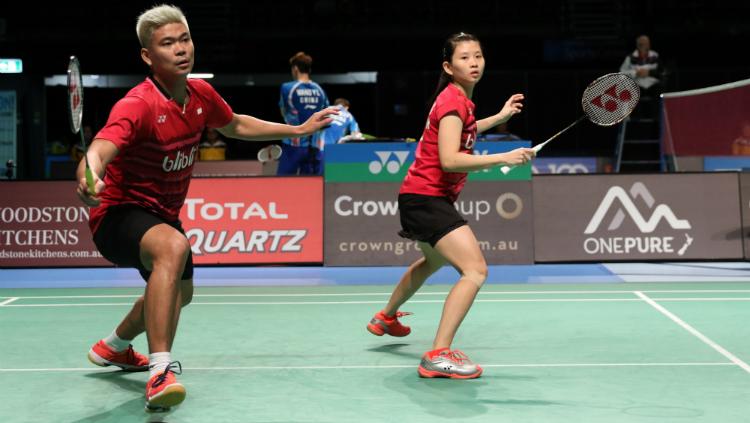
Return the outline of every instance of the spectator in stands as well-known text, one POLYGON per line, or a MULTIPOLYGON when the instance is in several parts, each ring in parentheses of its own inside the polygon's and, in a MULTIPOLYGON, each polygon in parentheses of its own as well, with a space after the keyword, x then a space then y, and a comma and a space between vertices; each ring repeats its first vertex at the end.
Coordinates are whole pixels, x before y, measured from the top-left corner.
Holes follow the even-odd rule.
POLYGON ((344 98, 337 98, 334 102, 334 106, 339 109, 339 116, 334 116, 331 125, 323 130, 322 136, 324 145, 334 144, 347 141, 353 139, 364 139, 357 122, 353 115, 349 112, 350 102, 344 98))
POLYGON ((750 156, 750 121, 744 121, 742 124, 741 135, 733 141, 732 146, 732 155, 741 155, 750 156))
MULTIPOLYGON (((279 104, 283 117, 288 125, 297 125, 305 121, 316 112, 329 106, 329 101, 323 89, 310 78, 312 61, 312 57, 303 52, 299 52, 289 59, 293 81, 282 83, 279 104)), ((283 139, 282 152, 277 172, 278 175, 317 175, 322 173, 321 161, 322 157, 321 151, 322 143, 320 131, 313 134, 299 137, 283 139)))
POLYGON ((223 141, 220 133, 214 128, 207 127, 204 132, 202 141, 199 146, 199 160, 204 161, 226 160, 226 150, 227 144, 223 141))

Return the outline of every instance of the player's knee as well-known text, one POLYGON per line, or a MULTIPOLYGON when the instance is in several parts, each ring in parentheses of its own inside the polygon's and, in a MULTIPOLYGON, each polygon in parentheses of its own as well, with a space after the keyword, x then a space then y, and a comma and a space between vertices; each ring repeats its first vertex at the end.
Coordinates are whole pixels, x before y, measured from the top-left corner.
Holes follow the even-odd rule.
POLYGON ((188 256, 190 249, 190 245, 186 237, 180 235, 171 237, 165 242, 165 252, 170 259, 179 262, 184 262, 188 256))
POLYGON ((486 264, 478 265, 464 271, 463 275, 463 279, 467 280, 475 284, 478 288, 482 287, 487 278, 488 272, 486 264))

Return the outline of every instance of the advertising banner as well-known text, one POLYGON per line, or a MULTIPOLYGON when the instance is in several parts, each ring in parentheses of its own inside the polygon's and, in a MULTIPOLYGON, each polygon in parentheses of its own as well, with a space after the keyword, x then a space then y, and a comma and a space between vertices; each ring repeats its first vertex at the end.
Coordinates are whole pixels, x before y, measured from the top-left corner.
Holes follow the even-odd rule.
POLYGON ((0 267, 51 267, 74 266, 107 266, 112 265, 100 255, 96 249, 88 226, 89 210, 75 195, 75 183, 68 181, 59 181, 19 182, 13 181, 0 184, 0 196, 3 200, 0 206, 0 267))
POLYGON ((713 174, 611 175, 542 176, 535 178, 533 191, 535 256, 536 262, 569 261, 661 260, 670 259, 737 259, 743 256, 741 238, 737 234, 741 226, 737 174, 713 174))
MULTIPOLYGON (((276 178, 219 179, 196 179, 192 181, 180 218, 189 240, 195 264, 242 263, 321 263, 323 259, 323 212, 322 208, 323 182, 321 177, 276 178)), ((74 192, 74 185, 67 181, 41 181, 37 182, 9 182, 0 184, 0 195, 5 199, 0 207, 0 267, 112 266, 97 252, 88 226, 89 209, 79 201, 74 192)))
POLYGON ((290 177, 286 178, 266 177, 241 179, 193 179, 180 217, 191 245, 195 264, 238 263, 322 263, 323 227, 323 181, 321 177, 290 177))
POLYGON ((742 217, 742 237, 744 241, 744 259, 750 259, 750 173, 745 173, 740 174, 741 211, 742 217))
POLYGON ((708 171, 741 171, 750 169, 750 156, 716 156, 712 157, 705 157, 704 160, 703 170, 708 171))
POLYGON ((533 174, 559 174, 582 173, 595 173, 598 171, 597 166, 597 157, 568 157, 546 158, 541 157, 533 160, 531 164, 533 174))
MULTIPOLYGON (((400 224, 397 200, 400 182, 386 183, 327 183, 325 194, 325 264, 334 266, 381 265, 407 265, 422 255, 416 242, 399 237, 400 224)), ((533 262, 531 183, 527 182, 479 182, 467 184, 456 204, 457 209, 469 223, 477 238, 488 264, 528 264, 533 262)))
MULTIPOLYGON (((325 181, 341 183, 372 182, 402 182, 409 167, 414 160, 414 156, 417 143, 351 143, 349 144, 335 144, 326 146, 325 155, 325 181)), ((505 176, 498 167, 470 173, 469 180, 491 180, 495 181, 522 180, 529 180, 531 176, 531 166, 527 164, 514 169, 505 176)), ((475 145, 474 154, 488 154, 505 152, 520 147, 529 147, 531 143, 527 141, 514 141, 510 142, 480 142, 475 145)))

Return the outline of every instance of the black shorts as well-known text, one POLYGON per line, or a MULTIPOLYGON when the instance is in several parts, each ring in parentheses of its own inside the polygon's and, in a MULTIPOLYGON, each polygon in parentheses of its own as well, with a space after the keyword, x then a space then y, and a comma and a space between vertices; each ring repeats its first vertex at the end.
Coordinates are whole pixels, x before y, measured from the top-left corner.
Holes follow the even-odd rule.
POLYGON ((399 211, 402 229, 398 234, 403 237, 417 241, 428 242, 432 247, 444 236, 457 228, 467 224, 466 220, 462 218, 451 201, 446 197, 438 197, 415 194, 400 194, 398 198, 399 211))
MULTIPOLYGON (((93 240, 99 251, 105 258, 120 267, 130 267, 138 269, 144 280, 148 282, 151 272, 144 267, 140 259, 140 242, 145 233, 151 228, 159 224, 165 223, 185 234, 180 221, 169 222, 155 214, 151 213, 136 205, 110 206, 93 236, 93 240)), ((192 254, 190 251, 180 280, 192 279, 193 274, 193 267, 192 254)))

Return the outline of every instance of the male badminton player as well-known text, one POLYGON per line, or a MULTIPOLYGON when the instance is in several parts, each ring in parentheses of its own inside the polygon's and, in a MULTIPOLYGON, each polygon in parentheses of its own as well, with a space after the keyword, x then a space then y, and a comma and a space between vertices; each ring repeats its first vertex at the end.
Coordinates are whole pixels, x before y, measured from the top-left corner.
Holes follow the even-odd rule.
POLYGON ((137 268, 147 284, 144 295, 137 300, 130 311, 110 335, 96 343, 87 355, 94 364, 105 366, 114 365, 130 371, 151 370, 146 388, 146 408, 152 410, 163 410, 182 402, 186 394, 185 388, 174 377, 181 372, 180 364, 170 356, 181 308, 191 301, 193 289, 193 266, 190 246, 178 217, 187 192, 201 134, 206 127, 217 128, 224 136, 247 140, 271 140, 314 133, 331 121, 326 115, 336 113, 333 107, 320 111, 298 126, 273 123, 234 113, 218 93, 205 81, 187 78, 194 65, 194 47, 186 18, 178 7, 162 5, 150 9, 139 15, 136 28, 141 47, 141 57, 153 74, 129 91, 112 109, 106 126, 96 135, 87 154, 95 179, 95 195, 90 195, 86 187, 84 161, 79 164, 77 194, 85 204, 91 206, 90 224, 95 244, 104 257, 119 266, 137 268), (147 358, 131 349, 130 341, 145 330, 151 355, 147 358))
POLYGON ((466 182, 467 172, 502 165, 517 165, 526 163, 535 155, 531 148, 519 148, 506 153, 479 155, 472 154, 477 134, 506 121, 522 110, 523 94, 513 94, 497 114, 477 121, 474 114, 475 106, 471 99, 473 90, 483 74, 485 63, 480 42, 471 34, 461 33, 451 36, 446 42, 443 49, 442 72, 425 128, 416 151, 416 159, 409 169, 399 193, 398 202, 402 229, 401 236, 418 241, 424 256, 410 266, 397 285, 384 309, 375 314, 366 328, 375 335, 407 336, 411 329, 401 324, 398 318, 408 314, 397 311, 422 285, 426 279, 446 263, 451 265, 460 273, 460 278, 447 296, 436 336, 431 349, 423 355, 417 371, 421 377, 478 378, 483 371, 462 352, 450 348, 455 334, 487 276, 487 266, 474 234, 453 205, 466 182))

